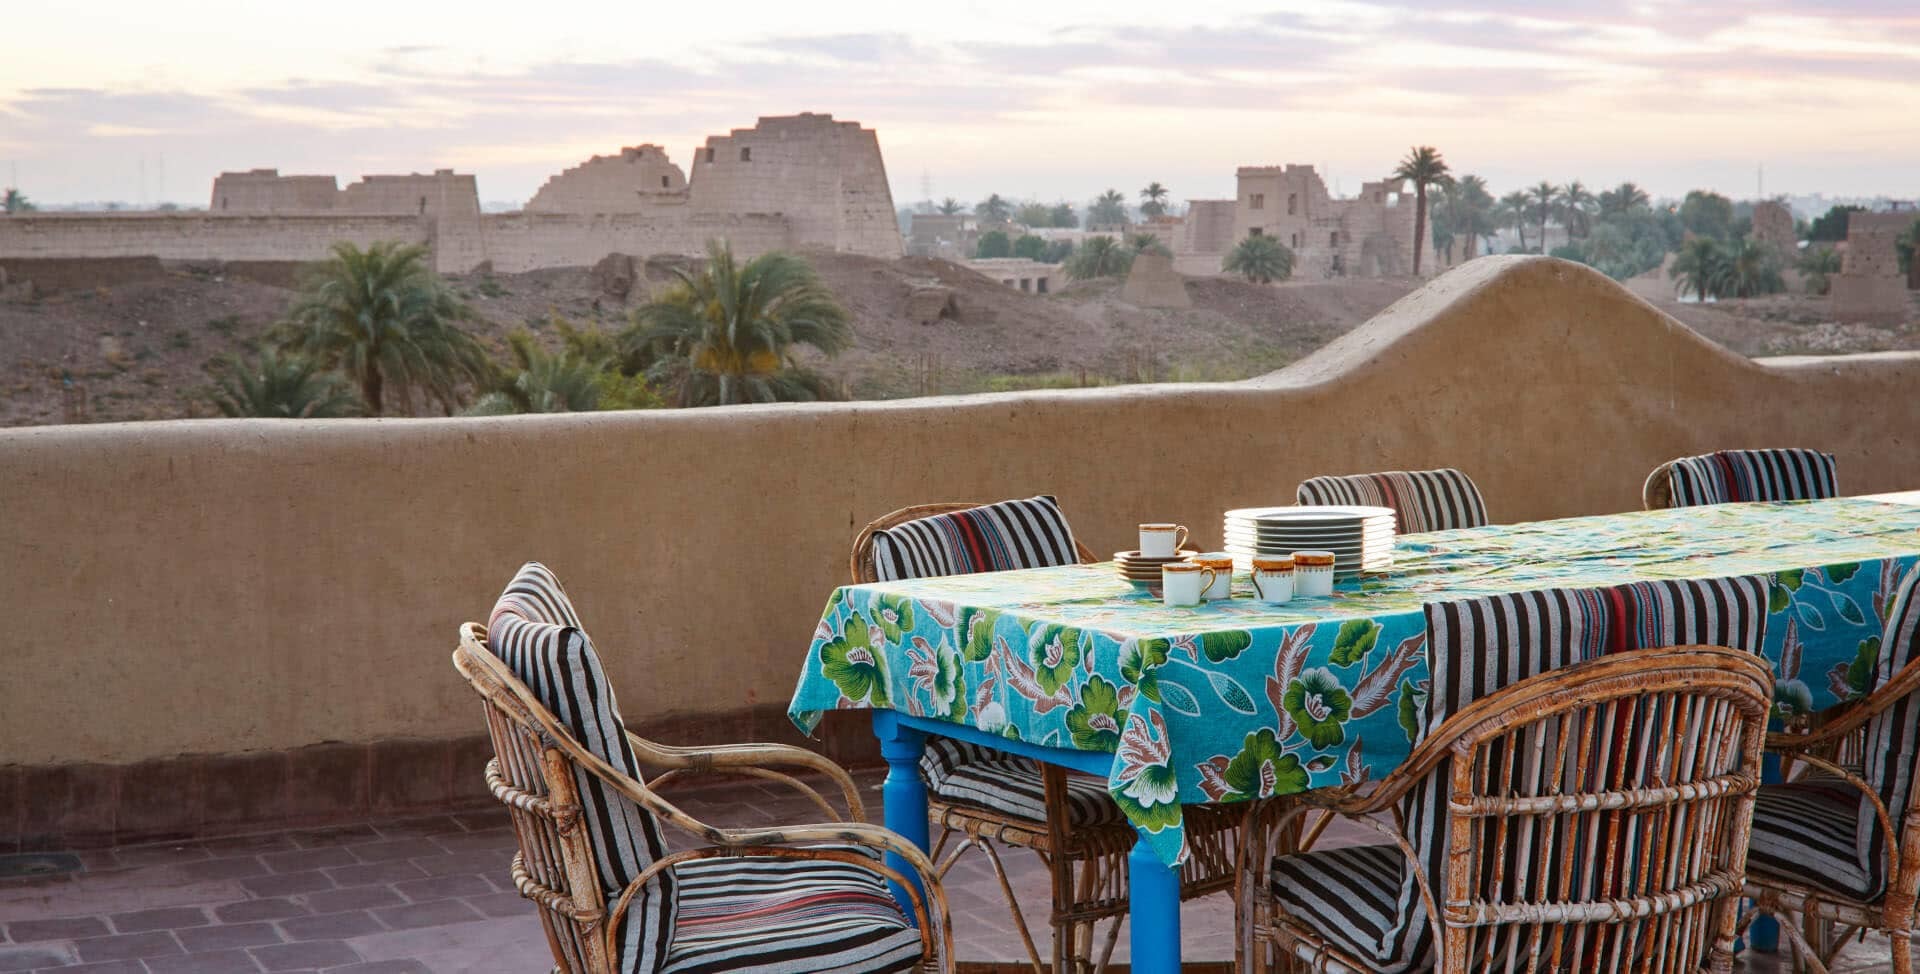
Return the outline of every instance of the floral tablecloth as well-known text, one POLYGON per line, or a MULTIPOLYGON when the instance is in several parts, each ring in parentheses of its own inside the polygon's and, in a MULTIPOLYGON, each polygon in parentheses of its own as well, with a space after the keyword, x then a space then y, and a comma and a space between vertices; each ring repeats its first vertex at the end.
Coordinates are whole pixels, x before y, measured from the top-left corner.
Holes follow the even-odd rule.
POLYGON ((1771 579, 1764 652, 1776 669, 1778 707, 1788 712, 1821 709, 1862 691, 1878 645, 1885 602, 1897 580, 1920 558, 1920 508, 1852 498, 1787 504, 1738 504, 1569 519, 1403 536, 1390 573, 1342 582, 1332 597, 1274 605, 1252 601, 1248 580, 1236 576, 1233 601, 1174 609, 1119 578, 1110 563, 842 587, 834 592, 818 625, 788 713, 808 733, 828 709, 883 708, 951 721, 1036 744, 1115 754, 1109 784, 1113 796, 1168 864, 1185 859, 1181 804, 1251 799, 1382 777, 1407 758, 1428 683, 1425 604, 1547 588, 1602 588, 1639 581, 1765 575, 1771 579))

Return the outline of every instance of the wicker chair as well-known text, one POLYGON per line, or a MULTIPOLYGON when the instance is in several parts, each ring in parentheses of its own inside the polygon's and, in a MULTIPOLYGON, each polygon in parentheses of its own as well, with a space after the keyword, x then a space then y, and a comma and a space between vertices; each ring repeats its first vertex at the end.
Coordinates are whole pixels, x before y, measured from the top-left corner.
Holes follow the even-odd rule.
POLYGON ((1802 765, 1805 772, 1789 783, 1763 785, 1758 797, 1746 892, 1758 912, 1804 920, 1805 932, 1790 922, 1780 924, 1798 955, 1822 973, 1849 936, 1863 929, 1883 931, 1890 941, 1893 971, 1908 974, 1912 969, 1910 937, 1920 923, 1915 907, 1920 895, 1920 802, 1914 802, 1914 780, 1920 773, 1920 589, 1920 569, 1915 569, 1892 591, 1876 664, 1874 688, 1864 697, 1819 714, 1812 729, 1767 736, 1768 750, 1781 755, 1789 772, 1802 765))
POLYGON ((1395 509, 1397 531, 1409 533, 1481 527, 1489 523, 1485 503, 1478 486, 1464 473, 1451 467, 1433 470, 1388 472, 1314 477, 1302 482, 1296 490, 1297 503, 1305 505, 1375 505, 1395 509))
POLYGON ((508 810, 521 846, 510 867, 517 890, 536 904, 559 974, 626 974, 718 964, 734 970, 778 961, 782 970, 952 970, 951 931, 946 902, 930 859, 908 840, 866 822, 855 784, 845 771, 819 755, 798 748, 763 744, 688 749, 655 744, 610 723, 620 749, 661 772, 646 783, 594 753, 490 645, 487 626, 463 624, 453 664, 482 699, 496 755, 485 770, 489 787, 508 810), (706 774, 747 776, 793 788, 821 810, 824 823, 784 828, 724 829, 703 823, 660 796, 658 788, 681 778, 706 774), (608 881, 611 850, 599 841, 610 823, 624 817, 644 825, 650 859, 623 884, 608 881), (827 797, 787 771, 813 771, 833 781, 850 811, 843 821, 827 797), (813 907, 761 894, 768 884, 824 890, 813 907), (661 822, 693 836, 697 847, 669 853, 658 836, 661 822), (663 895, 672 908, 641 920, 641 901, 663 895), (912 878, 881 862, 880 853, 894 853, 913 868, 912 878), (791 929, 784 938, 748 944, 758 931, 779 931, 783 919, 791 929), (889 881, 906 891, 912 910, 904 913, 887 891, 889 881), (647 939, 653 956, 644 960, 633 948, 633 938, 647 939), (844 963, 853 956, 874 958, 870 964, 844 963), (806 956, 838 950, 838 960, 806 956), (689 914, 696 914, 700 924, 689 932, 689 914))
POLYGON ((1758 449, 1721 451, 1697 456, 1676 458, 1653 468, 1643 487, 1643 504, 1649 510, 1741 501, 1776 501, 1831 498, 1838 495, 1834 456, 1809 449, 1758 449))
POLYGON ((1354 817, 1386 834, 1392 844, 1273 857, 1249 842, 1242 933, 1252 938, 1252 970, 1301 964, 1309 971, 1411 970, 1431 963, 1447 974, 1492 970, 1731 970, 1735 922, 1772 683, 1766 663, 1749 652, 1694 646, 1623 653, 1529 677, 1464 705, 1424 738, 1405 763, 1365 795, 1344 789, 1309 792, 1288 817, 1316 807, 1354 817), (1367 908, 1395 909, 1397 896, 1403 927, 1382 936, 1404 938, 1399 959, 1388 965, 1328 933, 1367 908), (1378 897, 1332 895, 1306 888, 1302 875, 1343 880, 1371 875, 1378 897))
MULTIPOLYGON (((1033 850, 1048 867, 1051 878, 1052 971, 1105 970, 1129 905, 1128 862, 1138 835, 1106 793, 1105 781, 978 746, 935 740, 921 769, 928 780, 930 820, 940 831, 932 853, 942 877, 969 848, 983 852, 992 867, 1035 971, 1046 970, 995 844, 1033 850), (980 783, 1014 778, 1039 781, 1044 815, 1025 816, 941 794, 943 780, 959 763, 981 765, 980 783), (1111 920, 1095 960, 1096 924, 1111 920)), ((1247 816, 1247 806, 1186 806, 1185 826, 1192 854, 1182 871, 1181 893, 1183 900, 1234 888, 1238 840, 1247 816)), ((855 538, 849 567, 855 583, 875 582, 874 537, 877 532, 928 517, 975 509, 982 504, 936 503, 899 509, 868 524, 855 538)), ((1096 561, 1090 551, 1076 540, 1074 546, 1081 564, 1096 561)))

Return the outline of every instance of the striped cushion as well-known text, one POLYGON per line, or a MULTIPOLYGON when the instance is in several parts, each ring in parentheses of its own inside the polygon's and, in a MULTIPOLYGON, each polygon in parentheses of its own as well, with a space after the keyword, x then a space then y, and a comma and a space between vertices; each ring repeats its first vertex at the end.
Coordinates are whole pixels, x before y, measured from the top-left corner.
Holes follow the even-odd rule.
POLYGON ((914 520, 876 531, 872 537, 872 552, 876 579, 890 581, 1073 564, 1078 560, 1073 534, 1052 496, 1043 495, 1024 500, 1014 500, 914 520))
MULTIPOLYGON (((610 684, 569 600, 554 575, 540 563, 527 563, 503 593, 488 620, 488 646, 533 693, 580 745, 638 781, 643 777, 627 738, 610 684)), ((637 875, 663 854, 663 841, 656 821, 585 768, 577 768, 574 776, 586 814, 587 831, 604 894, 611 903, 637 875)), ((637 894, 622 926, 620 952, 629 971, 657 970, 674 930, 674 893, 671 877, 664 877, 637 894)))
MULTIPOLYGON (((1600 590, 1546 590, 1428 605, 1425 611, 1432 672, 1421 738, 1439 728, 1448 717, 1474 701, 1533 676, 1614 652, 1690 644, 1724 645, 1760 653, 1763 643, 1768 581, 1762 575, 1727 579, 1641 583, 1600 590)), ((1434 949, 1414 871, 1400 869, 1394 896, 1296 897, 1288 903, 1300 919, 1350 948, 1381 972, 1398 972, 1430 964, 1434 949)), ((1401 809, 1408 837, 1436 896, 1445 894, 1447 845, 1445 832, 1450 762, 1443 761, 1407 794, 1401 809)), ((1334 873, 1348 863, 1288 865, 1291 873, 1334 873)), ((1531 856, 1534 862, 1559 853, 1556 848, 1519 852, 1531 856)), ((1311 858, 1334 853, 1308 853, 1275 861, 1277 871, 1288 858, 1311 858)))
POLYGON ((1299 484, 1296 502, 1305 505, 1365 505, 1389 507, 1396 511, 1398 532, 1407 533, 1481 527, 1489 522, 1480 490, 1467 475, 1457 469, 1447 468, 1437 470, 1314 477, 1299 484))
MULTIPOLYGON (((1756 808, 1750 864, 1756 873, 1813 886, 1868 901, 1878 898, 1886 888, 1886 835, 1871 803, 1853 787, 1829 778, 1763 787, 1756 808)), ((1920 759, 1920 704, 1911 693, 1868 721, 1862 753, 1869 756, 1861 773, 1898 827, 1912 799, 1916 759, 1920 759)), ((1890 599, 1872 686, 1881 686, 1920 655, 1920 565, 1908 572, 1890 599)))
POLYGON ((1299 918, 1346 952, 1360 958, 1377 958, 1386 952, 1386 944, 1397 923, 1399 895, 1405 875, 1406 858, 1396 845, 1366 845, 1278 857, 1273 864, 1272 893, 1290 915, 1299 918))
MULTIPOLYGON (((807 972, 882 972, 911 970, 921 959, 921 938, 899 911, 880 873, 850 863, 757 857, 692 860, 673 869, 679 888, 679 926, 662 970, 676 974, 748 970, 784 974, 807 972)), ((627 963, 622 970, 634 974, 653 970, 627 963)))
POLYGON ((1724 451, 1673 460, 1669 464, 1670 506, 1681 507, 1744 501, 1780 501, 1837 497, 1835 462, 1833 455, 1809 449, 1764 449, 1724 451))
MULTIPOLYGON (((1044 783, 1041 766, 1031 759, 948 738, 930 738, 920 764, 930 792, 946 802, 987 808, 1018 819, 1037 823, 1046 821, 1044 783)), ((1113 800, 1103 779, 1070 771, 1066 773, 1068 820, 1075 827, 1093 827, 1125 822, 1124 814, 1113 800)))

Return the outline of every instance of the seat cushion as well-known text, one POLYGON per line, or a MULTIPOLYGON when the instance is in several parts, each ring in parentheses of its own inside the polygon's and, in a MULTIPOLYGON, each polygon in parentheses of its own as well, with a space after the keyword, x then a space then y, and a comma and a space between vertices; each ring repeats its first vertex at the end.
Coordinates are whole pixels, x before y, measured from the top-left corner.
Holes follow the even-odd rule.
MULTIPOLYGON (((689 861, 673 869, 680 893, 677 928, 663 970, 674 974, 742 970, 788 974, 804 972, 882 972, 911 970, 921 959, 921 937, 898 909, 882 876, 874 870, 843 862, 748 857, 689 861)), ((636 974, 647 969, 624 963, 622 969, 636 974)))
MULTIPOLYGON (((947 803, 983 807, 1027 822, 1042 823, 1046 820, 1044 782, 1041 766, 1034 760, 978 745, 941 738, 930 739, 920 765, 931 793, 947 803)), ((1105 780, 1069 770, 1066 775, 1069 824, 1080 828, 1110 825, 1126 821, 1123 813, 1110 796, 1105 780)))
POLYGON ((1788 783, 1762 785, 1756 799, 1747 864, 1749 874, 1758 880, 1775 879, 1811 887, 1854 900, 1871 901, 1884 892, 1884 857, 1869 859, 1861 829, 1863 795, 1841 778, 1819 777, 1788 783))
POLYGON ((1297 502, 1304 505, 1370 505, 1392 508, 1396 513, 1396 526, 1400 534, 1479 527, 1489 522, 1480 491, 1468 475, 1454 468, 1423 471, 1397 471, 1356 475, 1315 477, 1300 483, 1296 493, 1297 502))
MULTIPOLYGON (((487 645, 582 747, 639 782, 642 771, 629 743, 611 685, 571 603, 556 577, 542 564, 526 563, 502 594, 489 618, 487 645)), ((575 784, 588 815, 584 816, 604 897, 611 902, 665 850, 655 819, 582 766, 575 768, 575 784)), ((635 898, 621 930, 623 956, 632 956, 648 970, 657 967, 674 924, 674 893, 670 875, 652 883, 635 898)))
MULTIPOLYGON (((1343 950, 1383 972, 1404 971, 1416 966, 1411 958, 1395 956, 1399 952, 1425 943, 1427 938, 1405 938, 1394 935, 1401 927, 1398 905, 1407 863, 1404 854, 1394 845, 1368 845, 1279 856, 1273 862, 1271 891, 1285 912, 1343 950)), ((1426 923, 1424 906, 1415 906, 1416 923, 1426 923)))
POLYGON ((1075 539, 1053 496, 1042 495, 1027 499, 1007 501, 913 520, 873 532, 872 556, 876 580, 890 581, 1075 564, 1078 560, 1075 539))

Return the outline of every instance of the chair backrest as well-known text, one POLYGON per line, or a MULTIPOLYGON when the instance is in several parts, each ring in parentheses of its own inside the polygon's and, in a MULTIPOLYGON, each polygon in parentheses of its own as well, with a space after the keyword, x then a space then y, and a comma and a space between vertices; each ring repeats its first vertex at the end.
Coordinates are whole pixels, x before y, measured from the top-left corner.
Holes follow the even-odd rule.
MULTIPOLYGON (((1903 828, 1913 802, 1916 761, 1920 759, 1920 689, 1899 695, 1867 721, 1861 753, 1864 758, 1864 777, 1884 805, 1896 830, 1903 828)), ((1920 563, 1915 564, 1887 599, 1885 621, 1873 679, 1873 689, 1883 687, 1920 657, 1920 563)), ((1862 857, 1859 863, 1875 888, 1884 884, 1887 836, 1878 823, 1873 806, 1863 799, 1860 804, 1856 835, 1867 839, 1857 848, 1862 857)))
POLYGON ((581 971, 656 970, 664 959, 674 928, 675 892, 670 870, 660 874, 631 901, 609 950, 604 942, 603 911, 644 870, 667 851, 654 816, 612 790, 598 774, 574 761, 551 738, 564 734, 572 743, 637 781, 644 780, 620 717, 613 690, 573 607, 553 574, 540 563, 527 563, 513 579, 494 608, 484 630, 473 626, 463 650, 455 662, 485 700, 498 768, 495 793, 512 808, 526 873, 538 901, 543 891, 566 901, 566 909, 541 911, 558 959, 579 959, 581 971))
MULTIPOLYGON (((1577 951, 1560 969, 1644 969, 1592 949, 1631 935, 1645 946, 1675 931, 1674 916, 1655 923, 1659 930, 1607 926, 1609 901, 1632 900, 1642 919, 1687 910, 1740 887, 1752 805, 1727 808, 1721 785, 1679 793, 1662 791, 1638 805, 1629 792, 1703 784, 1742 770, 1757 787, 1758 759, 1773 680, 1761 659, 1768 583, 1755 577, 1645 583, 1598 590, 1549 590, 1428 605, 1426 616, 1433 671, 1420 731, 1421 748, 1453 745, 1411 788, 1400 806, 1407 834, 1441 904, 1449 957, 1480 958, 1446 970, 1477 970, 1498 966, 1493 955, 1528 948, 1536 932, 1551 950, 1577 951), (1696 663, 1703 681, 1717 671, 1744 673, 1751 689, 1738 694, 1687 676, 1696 663), (1698 859, 1666 861, 1676 842, 1700 852, 1698 859), (1606 675, 1622 669, 1633 676, 1621 681, 1606 675), (1700 646, 1731 647, 1718 656, 1700 646)), ((1418 888, 1409 872, 1381 959, 1427 957, 1434 948, 1418 888)), ((1709 940, 1666 941, 1660 949, 1694 951, 1723 934, 1731 947, 1731 905, 1714 922, 1677 925, 1706 932, 1709 940)))
POLYGON ((849 571, 856 583, 865 583, 1094 562, 1094 555, 1076 540, 1054 497, 1042 495, 1033 498, 988 504, 947 502, 914 506, 894 511, 868 524, 855 538, 849 571))
POLYGON ((1675 459, 1654 468, 1643 489, 1643 501, 1648 510, 1747 501, 1778 501, 1831 498, 1838 495, 1834 456, 1811 449, 1783 448, 1779 449, 1733 450, 1675 459))
POLYGON ((1451 468, 1420 471, 1400 471, 1310 478, 1299 485, 1296 495, 1297 502, 1304 505, 1363 505, 1389 507, 1395 511, 1398 532, 1409 533, 1479 527, 1489 523, 1485 503, 1477 486, 1464 472, 1451 468))

